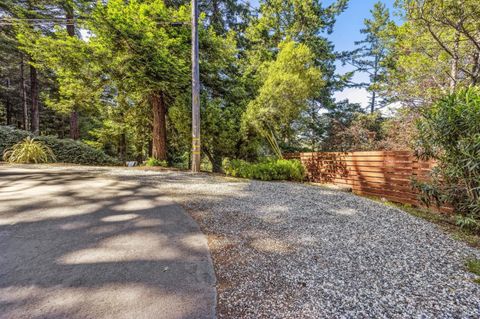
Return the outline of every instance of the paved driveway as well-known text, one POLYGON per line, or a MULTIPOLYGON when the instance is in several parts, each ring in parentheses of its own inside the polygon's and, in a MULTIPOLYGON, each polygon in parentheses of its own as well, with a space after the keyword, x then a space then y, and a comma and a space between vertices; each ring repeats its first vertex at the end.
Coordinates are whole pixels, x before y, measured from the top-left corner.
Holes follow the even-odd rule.
POLYGON ((0 318, 213 318, 215 310, 215 278, 206 240, 197 225, 182 208, 162 198, 161 191, 152 186, 131 182, 122 182, 113 179, 96 177, 87 172, 13 168, 0 165, 0 318))

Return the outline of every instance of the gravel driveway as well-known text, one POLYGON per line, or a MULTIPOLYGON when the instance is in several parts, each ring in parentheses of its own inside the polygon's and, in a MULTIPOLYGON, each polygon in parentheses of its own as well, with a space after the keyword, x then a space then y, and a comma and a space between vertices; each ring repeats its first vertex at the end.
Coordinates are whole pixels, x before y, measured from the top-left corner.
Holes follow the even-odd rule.
POLYGON ((124 169, 72 168, 76 170, 94 170, 101 174, 120 179, 140 181, 148 184, 186 208, 199 223, 204 233, 208 235, 217 278, 218 300, 218 318, 480 318, 480 286, 471 281, 475 277, 464 269, 465 258, 480 258, 480 252, 448 237, 435 226, 396 209, 347 193, 294 183, 248 181, 209 175, 193 175, 183 172, 165 172, 124 169))

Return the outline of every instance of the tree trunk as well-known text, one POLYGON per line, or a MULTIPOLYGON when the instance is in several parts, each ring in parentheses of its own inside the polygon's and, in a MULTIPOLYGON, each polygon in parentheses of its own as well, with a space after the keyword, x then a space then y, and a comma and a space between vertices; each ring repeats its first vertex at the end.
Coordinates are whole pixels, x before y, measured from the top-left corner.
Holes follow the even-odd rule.
POLYGON ((378 55, 375 56, 374 69, 373 81, 374 87, 375 85, 373 92, 372 90, 372 95, 370 108, 370 112, 373 113, 375 111, 376 101, 376 87, 378 74, 379 68, 378 62, 379 64, 379 59, 378 55))
POLYGON ((75 110, 71 112, 70 117, 70 138, 74 140, 78 140, 79 138, 80 132, 79 134, 78 116, 78 112, 75 110))
POLYGON ((155 159, 162 160, 167 160, 166 147, 166 106, 164 101, 163 92, 156 92, 151 95, 150 99, 152 108, 153 116, 152 143, 152 155, 155 159))
POLYGON ((120 135, 119 143, 118 148, 118 152, 121 160, 124 161, 125 161, 126 157, 126 136, 125 132, 122 132, 120 135))
POLYGON ((451 63, 451 64, 450 94, 454 92, 457 84, 458 76, 459 51, 460 34, 457 30, 455 33, 453 55, 451 63))
POLYGON ((74 37, 75 35, 75 28, 73 18, 74 20, 73 8, 72 8, 68 6, 68 7, 65 8, 66 14, 67 23, 66 28, 67 32, 69 36, 74 37))
POLYGON ((21 58, 20 71, 21 91, 22 95, 21 100, 22 98, 23 118, 23 128, 24 130, 28 130, 28 122, 29 124, 28 111, 27 96, 26 83, 24 73, 24 59, 22 54, 21 58))
POLYGON ((370 112, 373 113, 374 113, 375 109, 376 97, 376 92, 374 91, 372 91, 371 107, 371 108, 370 112))
MULTIPOLYGON (((153 151, 152 153, 153 148, 153 144, 152 139, 149 139, 148 142, 148 151, 147 149, 148 153, 148 157, 152 157, 153 151)), ((153 131, 153 128, 152 129, 153 131)))
POLYGON ((39 115, 38 92, 38 86, 37 71, 35 67, 31 65, 30 66, 30 84, 31 106, 32 117, 31 122, 31 131, 36 135, 40 134, 39 133, 39 115))
POLYGON ((478 52, 477 52, 473 54, 472 61, 472 78, 471 85, 475 86, 478 83, 480 71, 480 53, 478 52))
POLYGON ((202 148, 212 165, 212 172, 221 173, 223 173, 222 164, 222 157, 218 156, 215 156, 215 155, 211 153, 209 149, 205 147, 202 148))
POLYGON ((58 135, 59 138, 64 139, 65 137, 65 131, 66 121, 63 115, 58 123, 57 129, 58 135))
POLYGON ((10 78, 6 78, 7 95, 6 96, 6 122, 7 126, 10 125, 11 125, 12 119, 12 112, 10 100, 10 78))

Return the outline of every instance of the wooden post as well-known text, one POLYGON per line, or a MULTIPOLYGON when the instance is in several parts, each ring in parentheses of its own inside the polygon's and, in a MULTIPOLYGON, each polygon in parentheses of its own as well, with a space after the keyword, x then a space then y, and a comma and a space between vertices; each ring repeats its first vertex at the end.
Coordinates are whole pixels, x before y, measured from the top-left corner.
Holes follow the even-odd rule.
MULTIPOLYGON (((77 105, 74 105, 74 107, 70 114, 70 138, 77 141, 80 137, 79 124, 77 105)), ((64 8, 66 12, 66 26, 67 34, 71 37, 75 37, 74 13, 73 8, 68 4, 66 4, 64 8)))
POLYGON ((201 148, 200 139, 200 91, 199 68, 199 56, 198 33, 198 0, 192 0, 192 172, 200 172, 200 162, 201 156, 200 152, 201 148))

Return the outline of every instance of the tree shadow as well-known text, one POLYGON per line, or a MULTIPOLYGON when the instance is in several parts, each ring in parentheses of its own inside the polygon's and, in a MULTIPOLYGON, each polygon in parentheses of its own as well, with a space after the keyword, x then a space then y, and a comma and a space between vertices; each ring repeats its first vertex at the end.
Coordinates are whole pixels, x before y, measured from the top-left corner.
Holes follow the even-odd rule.
POLYGON ((343 179, 348 177, 349 173, 347 166, 344 160, 344 154, 338 153, 334 153, 324 152, 322 153, 309 153, 307 158, 303 160, 308 173, 307 172, 309 181, 313 182, 324 183, 334 183, 338 178, 343 179))
POLYGON ((195 222, 179 207, 164 199, 164 195, 147 185, 95 178, 92 174, 77 172, 57 172, 7 169, 0 171, 0 252, 0 318, 52 318, 57 317, 80 318, 130 318, 134 317, 151 318, 209 318, 215 306, 214 284, 215 278, 205 241, 195 222))
POLYGON ((298 309, 307 309, 314 303, 318 312, 312 312, 310 317, 335 317, 355 313, 361 304, 375 304, 376 316, 391 316, 410 306, 417 314, 436 315, 429 310, 443 304, 450 304, 445 316, 461 313, 466 316, 465 308, 474 306, 469 299, 460 297, 457 305, 442 298, 433 301, 432 297, 441 295, 446 281, 462 296, 479 292, 474 284, 465 279, 466 273, 461 270, 463 261, 458 256, 459 251, 466 252, 465 247, 442 236, 433 226, 396 210, 350 194, 294 183, 283 182, 231 181, 203 176, 203 180, 186 174, 173 178, 154 174, 143 181, 155 185, 162 184, 161 190, 187 208, 200 224, 204 232, 209 235, 210 247, 215 263, 219 295, 218 310, 220 318, 254 317, 258 312, 272 316, 298 313, 298 309))
MULTIPOLYGON (((198 222, 209 238, 217 279, 219 318, 255 317, 256 313, 292 315, 315 304, 314 315, 325 317, 333 317, 355 313, 359 304, 373 304, 378 316, 393 316, 406 307, 426 316, 436 316, 429 310, 448 305, 445 316, 456 315, 468 317, 469 313, 461 312, 467 307, 474 309, 470 299, 463 297, 479 293, 478 287, 467 281, 460 256, 466 252, 464 246, 446 239, 431 225, 395 210, 349 194, 295 183, 277 182, 233 181, 209 176, 175 172, 147 172, 131 174, 129 169, 111 173, 100 186, 103 194, 96 191, 80 186, 73 180, 62 186, 61 175, 36 176, 62 194, 54 202, 43 199, 45 205, 56 212, 53 216, 41 211, 32 211, 19 205, 16 216, 8 215, 9 224, 0 225, 0 250, 21 250, 34 259, 18 263, 10 272, 19 271, 20 285, 6 279, 2 267, 0 278, 0 307, 26 307, 23 302, 44 310, 52 299, 71 317, 82 312, 81 304, 95 305, 99 309, 107 309, 96 304, 97 300, 108 300, 109 294, 115 294, 116 302, 125 303, 127 308, 135 308, 143 300, 142 309, 151 309, 153 303, 163 300, 171 302, 170 296, 190 296, 193 291, 179 284, 179 291, 170 292, 162 281, 164 270, 190 258, 201 258, 201 253, 167 232, 178 223, 173 219, 163 218, 149 206, 160 207, 164 197, 182 204, 198 222), (19 234, 32 237, 18 241, 18 247, 3 246, 3 238, 10 236, 9 227, 24 227, 32 229, 19 234), (55 205, 75 208, 74 197, 86 212, 81 215, 64 215, 54 210, 55 205), (455 305, 442 297, 446 281, 456 292, 455 305), (174 251, 156 255, 165 241, 174 245, 174 251), (54 251, 49 253, 50 245, 32 244, 37 233, 42 242, 55 242, 54 251), (39 274, 46 273, 50 266, 54 271, 45 279, 33 276, 37 268, 39 274), (153 244, 138 252, 133 248, 144 242, 153 244), (90 195, 97 199, 101 207, 89 206, 90 195), (40 245, 42 253, 37 253, 34 245, 40 245), (71 235, 72 244, 64 239, 71 235)), ((185 317, 195 318, 193 305, 185 317)), ((109 313, 110 317, 122 317, 121 313, 109 313)), ((102 317, 101 312, 89 317, 102 317)), ((43 194, 40 186, 37 194, 43 194)))

